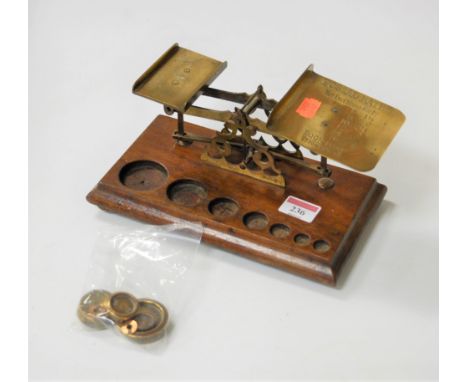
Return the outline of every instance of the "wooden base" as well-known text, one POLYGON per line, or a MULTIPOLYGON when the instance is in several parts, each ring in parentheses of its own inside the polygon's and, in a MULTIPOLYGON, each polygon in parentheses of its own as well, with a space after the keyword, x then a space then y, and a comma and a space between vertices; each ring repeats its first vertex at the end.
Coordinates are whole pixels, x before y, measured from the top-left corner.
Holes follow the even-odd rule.
MULTIPOLYGON (((282 162, 278 164, 286 178, 286 188, 265 183, 247 176, 233 173, 200 160, 205 145, 198 143, 180 147, 172 138, 172 134, 177 128, 177 120, 159 115, 101 180, 87 196, 88 201, 104 209, 154 224, 165 224, 182 220, 202 223, 205 228, 202 240, 256 260, 323 283, 334 285, 342 265, 370 216, 380 204, 387 189, 373 178, 337 167, 331 166, 335 186, 328 190, 321 190, 317 184, 318 176, 314 172, 282 162), (278 211, 281 204, 291 195, 322 207, 314 222, 308 223, 278 211)), ((210 137, 214 135, 214 131, 186 122, 186 132, 210 137)), ((311 164, 317 162, 307 159, 311 164)))

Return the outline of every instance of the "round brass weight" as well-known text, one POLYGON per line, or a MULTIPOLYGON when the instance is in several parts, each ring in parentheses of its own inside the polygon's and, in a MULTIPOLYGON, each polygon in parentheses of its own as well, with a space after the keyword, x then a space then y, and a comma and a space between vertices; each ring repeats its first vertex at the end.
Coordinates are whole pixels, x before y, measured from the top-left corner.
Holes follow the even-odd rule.
POLYGON ((95 329, 105 329, 106 327, 103 317, 105 317, 109 311, 109 306, 111 295, 112 294, 104 290, 94 290, 87 293, 81 298, 77 311, 78 318, 86 325, 95 329))
POLYGON ((117 292, 112 294, 110 298, 109 305, 110 308, 109 313, 110 318, 117 324, 132 317, 137 311, 139 307, 139 301, 132 295, 128 293, 124 292, 117 292))
POLYGON ((128 321, 119 326, 122 334, 135 341, 143 343, 153 342, 159 338, 163 331, 168 321, 168 313, 166 308, 160 303, 151 299, 141 299, 136 314, 128 321))

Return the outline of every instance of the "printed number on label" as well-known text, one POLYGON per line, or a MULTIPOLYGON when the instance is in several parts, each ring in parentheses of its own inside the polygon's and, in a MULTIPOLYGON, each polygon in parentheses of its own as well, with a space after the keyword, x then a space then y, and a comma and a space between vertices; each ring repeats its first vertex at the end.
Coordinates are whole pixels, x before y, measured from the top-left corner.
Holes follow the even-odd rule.
POLYGON ((284 202, 281 205, 278 210, 283 213, 309 223, 313 221, 321 210, 321 207, 312 203, 303 200, 293 196, 288 196, 284 202))

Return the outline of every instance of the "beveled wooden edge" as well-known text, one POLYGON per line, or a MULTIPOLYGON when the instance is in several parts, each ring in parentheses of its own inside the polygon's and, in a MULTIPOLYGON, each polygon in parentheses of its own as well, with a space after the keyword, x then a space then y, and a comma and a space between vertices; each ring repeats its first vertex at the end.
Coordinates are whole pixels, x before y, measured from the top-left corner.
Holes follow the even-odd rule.
POLYGON ((352 227, 344 237, 340 246, 335 253, 332 263, 334 279, 334 286, 336 284, 338 277, 346 261, 352 255, 352 250, 360 235, 372 216, 376 211, 382 202, 387 191, 387 187, 384 185, 376 182, 374 186, 364 202, 362 207, 356 215, 355 222, 350 225, 352 227))

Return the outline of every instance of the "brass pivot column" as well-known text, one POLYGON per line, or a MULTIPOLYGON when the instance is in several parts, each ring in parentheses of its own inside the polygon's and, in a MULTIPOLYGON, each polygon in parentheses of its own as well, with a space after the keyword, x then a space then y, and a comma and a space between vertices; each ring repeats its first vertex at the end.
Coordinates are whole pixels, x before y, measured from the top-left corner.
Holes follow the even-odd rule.
MULTIPOLYGON (((184 124, 184 120, 183 113, 179 112, 177 112, 177 118, 178 122, 177 125, 178 129, 177 131, 179 136, 183 137, 184 135, 185 137, 184 124)), ((177 139, 177 144, 182 146, 186 146, 190 144, 189 142, 181 139, 177 139)))
MULTIPOLYGON (((189 140, 183 138, 186 136, 184 125, 184 114, 181 112, 177 111, 177 132, 173 134, 176 138, 177 136, 176 141, 178 145, 183 146, 187 146, 193 143, 189 140)), ((175 111, 174 109, 166 105, 164 107, 165 114, 172 115, 175 111)))
POLYGON ((327 157, 321 156, 320 165, 320 170, 321 174, 325 177, 320 178, 317 182, 319 187, 324 190, 332 188, 335 184, 334 180, 330 178, 331 172, 332 171, 328 168, 327 161, 327 157))

